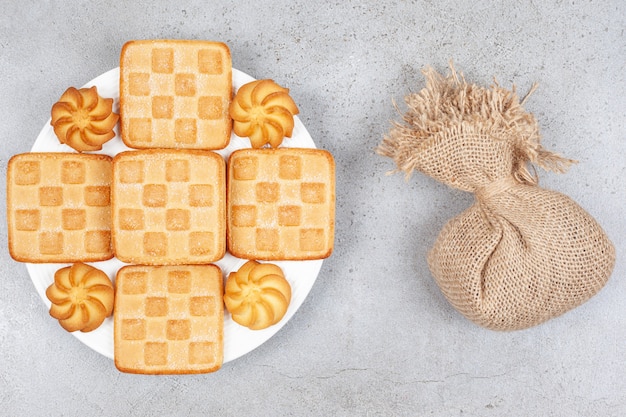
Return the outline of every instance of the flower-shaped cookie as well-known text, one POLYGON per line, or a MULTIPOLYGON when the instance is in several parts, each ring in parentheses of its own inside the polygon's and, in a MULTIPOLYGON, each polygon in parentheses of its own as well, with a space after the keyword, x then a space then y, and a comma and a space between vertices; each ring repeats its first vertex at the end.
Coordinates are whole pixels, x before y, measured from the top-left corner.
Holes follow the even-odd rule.
POLYGON ((114 301, 114 291, 112 282, 104 272, 91 266, 79 262, 59 270, 55 274, 54 283, 47 288, 46 295, 51 302, 50 315, 58 320, 62 327, 69 332, 80 330, 84 332, 92 331, 101 325, 105 318, 112 314, 114 301))
POLYGON ((279 322, 285 314, 291 300, 291 288, 280 267, 270 263, 260 263, 256 261, 250 260, 241 267, 238 271, 230 273, 225 286, 224 302, 227 309, 231 314, 234 321, 253 330, 258 330, 266 328, 279 322))
POLYGON ((115 136, 113 129, 120 116, 112 111, 113 99, 100 97, 97 92, 97 87, 93 87, 77 89, 73 87, 68 88, 61 97, 58 102, 53 105, 51 112, 51 124, 60 142, 66 144, 79 152, 101 150, 103 144, 115 136))
POLYGON ((250 82, 240 87, 228 110, 233 121, 233 130, 237 136, 249 137, 253 148, 260 148, 267 144, 274 148, 278 147, 285 137, 291 137, 294 126, 294 117, 299 111, 294 101, 289 94, 289 90, 278 85, 272 80, 267 79, 250 82))

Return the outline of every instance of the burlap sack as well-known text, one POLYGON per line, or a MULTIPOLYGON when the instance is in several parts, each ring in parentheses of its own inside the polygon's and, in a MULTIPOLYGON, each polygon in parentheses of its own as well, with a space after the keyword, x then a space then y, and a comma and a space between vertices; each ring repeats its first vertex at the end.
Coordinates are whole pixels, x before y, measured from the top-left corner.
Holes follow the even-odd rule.
POLYGON ((425 70, 426 87, 418 93, 408 95, 405 100, 408 108, 401 122, 395 123, 377 150, 379 154, 393 158, 399 169, 409 175, 416 169, 454 188, 474 193, 476 198, 473 205, 445 225, 428 256, 428 263, 435 280, 450 303, 467 318, 482 326, 497 330, 512 330, 530 327, 562 314, 586 301, 603 287, 611 273, 615 259, 614 247, 596 221, 574 201, 565 195, 539 187, 531 163, 548 170, 563 172, 572 162, 542 148, 536 119, 523 109, 525 99, 520 102, 514 88, 511 92, 496 84, 487 89, 469 83, 451 67, 451 74, 444 76, 429 68, 425 70))

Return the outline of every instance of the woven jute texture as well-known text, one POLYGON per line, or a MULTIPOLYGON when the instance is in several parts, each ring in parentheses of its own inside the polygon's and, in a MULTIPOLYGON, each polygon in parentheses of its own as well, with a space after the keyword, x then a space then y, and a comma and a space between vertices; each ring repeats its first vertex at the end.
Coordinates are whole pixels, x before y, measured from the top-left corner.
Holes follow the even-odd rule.
POLYGON ((455 188, 474 193, 476 198, 473 205, 445 224, 428 256, 428 263, 435 280, 450 303, 467 318, 480 325, 495 330, 516 330, 530 327, 560 315, 585 302, 602 288, 611 274, 615 261, 615 250, 602 228, 587 212, 566 195, 539 187, 534 166, 563 173, 573 161, 546 150, 541 146, 538 124, 533 115, 525 111, 515 89, 507 90, 495 83, 488 88, 469 83, 451 65, 449 75, 443 75, 430 68, 425 69, 426 87, 417 93, 410 94, 404 99, 408 108, 399 122, 395 122, 377 149, 378 153, 393 159, 399 170, 408 175, 417 170, 455 188))

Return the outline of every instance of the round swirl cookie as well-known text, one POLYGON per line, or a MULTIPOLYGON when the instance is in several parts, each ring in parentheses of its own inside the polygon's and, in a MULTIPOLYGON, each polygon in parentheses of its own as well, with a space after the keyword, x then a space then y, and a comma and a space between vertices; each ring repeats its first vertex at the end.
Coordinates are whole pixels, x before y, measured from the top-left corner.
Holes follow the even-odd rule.
POLYGON ((51 124, 56 135, 60 142, 69 146, 79 152, 101 150, 103 144, 112 139, 115 135, 113 129, 120 116, 112 111, 113 99, 100 97, 97 92, 97 87, 93 87, 77 89, 73 87, 68 88, 63 94, 58 102, 54 104, 51 110, 51 124))
POLYGON ((294 117, 299 111, 294 101, 289 94, 289 90, 280 86, 272 80, 266 79, 251 82, 243 85, 237 92, 229 108, 229 113, 233 120, 233 132, 240 137, 249 137, 252 148, 261 148, 267 144, 276 149, 283 141, 284 137, 291 137, 294 129, 294 117))
POLYGON ((279 322, 285 314, 291 300, 291 288, 289 283, 285 278, 282 269, 275 264, 267 263, 260 263, 251 259, 243 265, 238 271, 229 274, 225 287, 224 302, 227 309, 231 314, 234 322, 254 330, 260 330, 271 326, 279 322))
POLYGON ((46 296, 51 302, 50 315, 59 320, 60 325, 67 331, 72 332, 79 330, 83 332, 88 332, 96 329, 103 323, 104 319, 112 314, 114 302, 114 291, 112 282, 103 271, 83 263, 79 262, 70 266, 60 269, 55 273, 54 282, 46 289, 46 296))

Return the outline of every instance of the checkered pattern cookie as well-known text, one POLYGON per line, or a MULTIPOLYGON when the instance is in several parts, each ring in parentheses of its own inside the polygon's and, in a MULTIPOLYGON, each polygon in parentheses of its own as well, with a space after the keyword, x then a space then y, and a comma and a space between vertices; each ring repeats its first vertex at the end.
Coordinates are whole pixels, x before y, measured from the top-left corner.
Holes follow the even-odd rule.
POLYGON ((223 328, 224 310, 222 298, 223 290, 223 278, 220 269, 214 265, 199 265, 195 266, 125 266, 119 270, 116 279, 114 326, 114 358, 116 367, 123 372, 150 374, 195 373, 218 371, 223 361, 223 328))
POLYGON ((206 264, 220 259, 224 256, 226 248, 225 206, 225 164, 222 157, 212 151, 154 149, 156 150, 129 151, 118 154, 113 161, 112 201, 113 233, 113 245, 116 257, 124 262, 149 265, 194 264, 206 264))
POLYGON ((160 148, 221 149, 227 146, 230 139, 232 122, 228 112, 232 96, 232 64, 229 48, 224 43, 205 41, 181 40, 145 40, 128 42, 123 46, 120 63, 120 99, 121 137, 125 144, 133 148, 160 148))
POLYGON ((102 261, 113 257, 110 226, 111 222, 110 192, 111 174, 111 158, 104 155, 65 153, 28 153, 14 156, 8 163, 7 180, 7 207, 9 252, 17 261, 34 263, 55 262, 102 261))
POLYGON ((242 149, 232 153, 228 165, 228 193, 227 231, 229 251, 235 256, 246 259, 289 260, 320 259, 328 257, 333 250, 335 209, 335 171, 333 157, 325 150, 297 148, 280 148, 276 149, 242 149))

